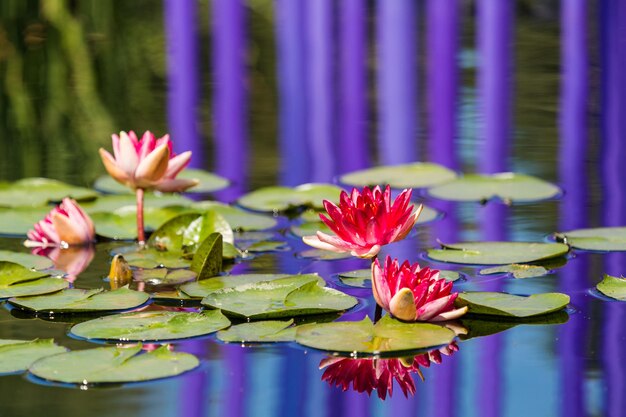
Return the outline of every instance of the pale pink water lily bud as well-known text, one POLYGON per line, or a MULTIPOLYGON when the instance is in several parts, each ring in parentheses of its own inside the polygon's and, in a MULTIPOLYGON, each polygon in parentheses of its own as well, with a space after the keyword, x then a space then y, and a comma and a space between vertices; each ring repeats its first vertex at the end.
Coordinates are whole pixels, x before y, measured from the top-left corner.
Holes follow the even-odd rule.
POLYGON ((348 252, 355 256, 363 258, 371 258, 377 255, 382 246, 404 239, 414 225, 422 209, 421 205, 415 210, 410 202, 412 189, 404 189, 393 202, 390 187, 386 186, 384 190, 377 186, 372 189, 364 187, 361 193, 356 188, 349 194, 343 191, 340 196, 339 207, 328 200, 324 200, 324 205, 329 218, 320 213, 321 220, 334 232, 336 236, 332 236, 320 231, 314 236, 306 236, 302 239, 307 244, 316 248, 336 252, 348 252))
POLYGON ((33 228, 27 234, 28 240, 24 242, 25 246, 30 247, 65 247, 73 245, 83 245, 95 241, 95 230, 94 225, 91 219, 80 207, 77 202, 69 198, 65 198, 60 205, 51 210, 44 219, 35 224, 33 228))
POLYGON ((127 133, 123 131, 118 135, 112 134, 113 155, 101 147, 99 152, 106 170, 118 182, 135 190, 139 188, 144 189, 154 189, 165 192, 180 192, 198 184, 196 179, 176 179, 177 175, 188 165, 191 157, 191 151, 184 152, 178 155, 174 154, 168 134, 158 139, 151 132, 146 131, 140 140, 133 131, 127 133))
POLYGON ((451 293, 453 282, 448 282, 444 279, 439 278, 439 271, 425 267, 421 269, 417 262, 412 265, 407 261, 400 265, 397 260, 387 256, 382 268, 377 258, 372 264, 372 284, 373 294, 377 304, 400 320, 409 321, 425 321, 434 322, 452 320, 460 317, 467 312, 467 307, 456 309, 454 303, 459 293, 451 293))

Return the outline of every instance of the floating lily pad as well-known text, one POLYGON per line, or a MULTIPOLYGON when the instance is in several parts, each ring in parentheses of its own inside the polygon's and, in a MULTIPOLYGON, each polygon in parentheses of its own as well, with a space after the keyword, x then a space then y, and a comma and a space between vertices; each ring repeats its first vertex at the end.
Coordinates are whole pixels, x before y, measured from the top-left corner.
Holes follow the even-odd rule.
MULTIPOLYGON (((135 206, 126 206, 111 212, 100 212, 92 213, 91 217, 95 225, 96 229, 98 235, 112 239, 121 240, 131 240, 137 238, 137 219, 135 206)), ((183 211, 188 210, 180 207, 156 208, 146 207, 144 210, 144 228, 149 231, 157 229, 160 225, 177 216, 183 211)))
POLYGON ((267 319, 312 314, 319 314, 346 310, 356 305, 357 301, 355 298, 333 289, 320 286, 316 276, 294 276, 277 280, 250 284, 218 290, 210 293, 202 300, 202 304, 214 308, 222 309, 225 313, 238 317, 253 319, 267 319))
POLYGON ((212 201, 204 201, 192 204, 192 208, 199 210, 212 210, 222 215, 234 230, 241 231, 253 231, 269 229, 277 225, 277 221, 275 218, 265 215, 254 213, 221 203, 212 201))
POLYGON ((38 339, 29 341, 0 339, 0 374, 13 373, 27 370, 32 363, 44 357, 66 352, 67 349, 54 343, 53 339, 38 339))
MULTIPOLYGON (((224 288, 228 288, 265 281, 270 281, 289 277, 291 275, 285 274, 241 274, 239 275, 228 275, 215 277, 185 284, 180 287, 182 291, 191 297, 198 298, 203 298, 211 293, 224 288)), ((314 275, 317 279, 322 281, 322 285, 324 285, 323 279, 316 275, 314 275)), ((312 275, 307 275, 308 277, 312 275)))
POLYGON ((341 355, 362 356, 386 355, 427 349, 451 343, 455 337, 455 333, 445 327, 427 323, 405 323, 385 316, 374 325, 368 317, 359 322, 338 322, 319 324, 309 324, 298 326, 296 333, 296 342, 303 345, 341 355))
POLYGON ((230 326, 230 321, 218 310, 211 310, 198 313, 188 312, 156 311, 119 314, 99 318, 81 323, 72 327, 71 334, 89 340, 100 340, 130 342, 145 341, 158 342, 188 338, 207 335, 230 326))
POLYGON ((238 200, 238 204, 244 207, 252 210, 268 212, 279 212, 310 207, 318 209, 323 209, 323 200, 329 200, 337 203, 342 189, 336 186, 329 184, 304 184, 294 188, 277 186, 262 188, 254 191, 243 196, 238 200))
POLYGON ((99 195, 96 191, 86 188, 70 185, 56 180, 44 178, 24 178, 0 189, 0 207, 37 206, 44 206, 52 202, 59 202, 66 197, 70 197, 78 201, 94 199, 99 195))
MULTIPOLYGON (((141 248, 140 250, 132 251, 121 251, 115 253, 121 253, 129 265, 139 268, 145 268, 149 269, 158 268, 185 268, 190 266, 191 262, 190 260, 182 258, 181 253, 179 252, 160 251, 152 248, 141 248)), ((134 250, 135 246, 132 247, 134 250)))
POLYGON ((547 314, 520 319, 509 320, 505 317, 499 316, 490 320, 491 317, 483 316, 479 318, 465 315, 460 321, 468 333, 459 335, 460 340, 466 340, 478 337, 488 336, 494 334, 499 333, 520 325, 552 325, 565 323, 569 320, 569 316, 565 310, 559 310, 559 311, 547 314))
MULTIPOLYGON (((222 177, 204 170, 188 168, 178 173, 177 178, 182 179, 196 179, 200 181, 199 184, 185 191, 187 193, 207 193, 216 191, 228 187, 229 181, 222 177)), ((112 177, 106 175, 98 178, 94 184, 94 188, 101 192, 115 194, 124 194, 133 192, 129 188, 115 181, 112 177)))
POLYGON ((41 206, 37 207, 24 207, 0 208, 0 234, 11 236, 25 236, 29 230, 33 228, 34 224, 43 219, 52 208, 49 206, 41 206))
MULTIPOLYGON (((126 207, 136 208, 136 198, 134 194, 126 195, 112 195, 100 196, 94 201, 81 203, 81 207, 89 214, 100 212, 111 212, 126 207)), ((178 207, 176 208, 189 207, 194 201, 177 194, 161 194, 157 195, 146 193, 144 196, 144 209, 153 208, 178 207)))
POLYGON ((556 243, 512 242, 465 242, 454 244, 442 244, 443 249, 434 249, 428 250, 428 257, 437 261, 475 265, 495 265, 527 263, 564 255, 570 250, 567 245, 556 243))
POLYGON ((254 253, 268 252, 285 251, 290 249, 289 245, 284 241, 261 241, 259 242, 254 242, 247 244, 243 244, 239 245, 240 249, 247 252, 254 253))
POLYGON ((497 198, 505 202, 528 202, 544 200, 558 196, 561 192, 560 187, 535 177, 522 174, 510 173, 499 173, 490 175, 481 175, 471 174, 443 184, 428 189, 428 193, 431 197, 451 201, 486 201, 497 198))
POLYGON ((597 290, 608 297, 622 301, 626 301, 626 281, 623 277, 619 277, 611 276, 605 273, 603 280, 596 285, 597 290))
POLYGON ((41 270, 45 270, 54 267, 54 263, 49 259, 47 257, 34 255, 28 253, 8 251, 9 250, 0 250, 0 261, 6 261, 18 264, 30 269, 41 270))
POLYGON ((539 265, 517 264, 509 264, 511 265, 506 265, 482 269, 480 272, 481 275, 487 275, 503 273, 511 274, 514 278, 521 279, 527 278, 540 277, 546 275, 549 271, 544 267, 539 265))
POLYGON ((170 286, 179 285, 196 279, 197 276, 195 272, 187 269, 177 269, 169 270, 166 268, 155 268, 151 269, 145 269, 135 270, 133 273, 133 279, 136 281, 144 282, 151 285, 158 286, 170 286))
POLYGON ((146 303, 149 299, 148 294, 142 292, 130 290, 125 288, 121 288, 113 291, 105 291, 102 289, 85 290, 81 289, 66 289, 61 291, 46 295, 27 297, 12 298, 8 301, 16 307, 33 312, 53 314, 62 313, 85 313, 126 310, 138 307, 146 303))
POLYGON ((304 259, 325 260, 338 260, 352 258, 352 256, 349 252, 345 252, 341 253, 329 251, 318 249, 308 249, 297 254, 297 256, 304 259))
POLYGON ((196 272, 198 276, 198 280, 201 280, 218 275, 222 269, 222 260, 223 250, 222 235, 219 233, 212 233, 204 240, 194 255, 191 266, 191 270, 196 272))
POLYGON ((217 333, 217 338, 224 342, 247 343, 282 342, 294 341, 296 334, 296 327, 292 326, 294 320, 286 321, 263 321, 248 323, 244 323, 233 326, 226 330, 222 330, 217 333))
POLYGON ((565 308, 570 301, 569 296, 559 293, 549 293, 535 294, 527 297, 495 292, 465 292, 459 294, 455 304, 458 307, 468 306, 468 314, 503 316, 511 318, 523 318, 541 315, 551 313, 565 308))
POLYGON ((50 381, 84 385, 106 383, 122 383, 144 381, 179 375, 197 367, 200 363, 195 356, 187 353, 170 352, 167 346, 163 346, 151 352, 141 353, 141 345, 130 347, 107 347, 69 352, 44 358, 34 363, 29 370, 34 376, 50 381))
POLYGON ((59 278, 47 278, 49 274, 42 272, 31 270, 21 265, 15 263, 4 261, 0 261, 0 299, 21 296, 29 296, 49 293, 61 290, 69 286, 68 282, 59 278))
POLYGON ((393 188, 423 188, 446 182, 455 179, 457 176, 455 172, 443 166, 432 163, 412 163, 392 166, 382 166, 361 170, 346 174, 340 177, 340 182, 346 184, 359 187, 380 185, 381 186, 389 185, 393 188))
POLYGON ((576 249, 594 251, 626 251, 626 227, 605 227, 599 228, 580 229, 556 234, 557 240, 567 244, 576 249))

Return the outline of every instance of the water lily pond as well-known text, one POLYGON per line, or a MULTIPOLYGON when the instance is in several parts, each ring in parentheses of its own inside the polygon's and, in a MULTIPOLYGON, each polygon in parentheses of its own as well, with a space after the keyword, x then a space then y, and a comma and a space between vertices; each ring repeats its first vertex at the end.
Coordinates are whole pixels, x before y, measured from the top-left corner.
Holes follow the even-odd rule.
POLYGON ((6 0, 0 10, 0 161, 0 416, 296 416, 622 416, 626 371, 626 208, 621 120, 622 51, 616 46, 626 27, 607 13, 612 2, 563 1, 560 7, 539 1, 412 2, 166 1, 161 3, 88 0, 64 2, 6 0), (602 18, 602 34, 590 21, 602 18))

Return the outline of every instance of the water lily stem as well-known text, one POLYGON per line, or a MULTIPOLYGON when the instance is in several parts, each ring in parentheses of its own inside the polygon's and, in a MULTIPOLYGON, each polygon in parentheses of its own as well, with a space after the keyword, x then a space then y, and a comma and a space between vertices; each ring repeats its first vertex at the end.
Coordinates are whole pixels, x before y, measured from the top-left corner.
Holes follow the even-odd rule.
POLYGON ((143 205, 144 201, 144 189, 140 188, 136 188, 137 224, 137 236, 139 244, 142 245, 145 243, 144 220, 144 209, 143 205))

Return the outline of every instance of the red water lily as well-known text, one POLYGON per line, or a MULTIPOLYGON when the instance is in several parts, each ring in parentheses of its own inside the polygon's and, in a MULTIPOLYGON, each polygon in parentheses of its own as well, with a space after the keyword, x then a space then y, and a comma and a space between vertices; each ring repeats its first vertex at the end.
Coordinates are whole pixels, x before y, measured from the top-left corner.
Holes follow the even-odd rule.
POLYGON ((406 397, 415 394, 416 388, 412 374, 417 373, 423 381, 424 379, 419 367, 429 367, 431 363, 441 364, 442 359, 441 354, 450 355, 459 350, 455 342, 438 350, 434 350, 411 358, 378 359, 372 358, 357 359, 341 357, 332 357, 324 359, 320 362, 319 369, 325 369, 321 379, 332 385, 339 387, 344 391, 352 389, 358 392, 367 392, 369 396, 375 389, 380 399, 386 400, 387 394, 391 397, 393 393, 394 379, 406 397))
POLYGON ((453 283, 439 277, 439 271, 427 267, 421 268, 417 262, 412 265, 406 260, 401 266, 397 260, 387 256, 384 267, 381 267, 377 258, 372 264, 372 284, 373 294, 378 305, 400 320, 409 321, 430 321, 435 322, 455 319, 466 313, 467 307, 456 309, 453 305, 459 293, 451 293, 453 283))
POLYGON ((336 236, 332 236, 320 231, 314 236, 304 236, 303 241, 309 245, 319 249, 337 252, 349 252, 354 256, 365 258, 371 258, 377 255, 382 246, 404 239, 414 225, 422 209, 421 205, 415 210, 410 202, 412 189, 404 189, 393 202, 390 187, 386 186, 384 190, 377 186, 372 189, 364 187, 361 193, 356 189, 352 190, 351 195, 344 191, 340 195, 339 206, 325 199, 323 203, 329 218, 320 213, 321 220, 334 232, 336 236))
POLYGON ((94 225, 91 219, 80 207, 77 202, 69 198, 64 198, 62 203, 50 211, 45 218, 34 225, 34 228, 27 233, 28 240, 24 242, 25 246, 32 247, 67 247, 71 245, 80 245, 92 242, 95 238, 95 230, 94 225))

